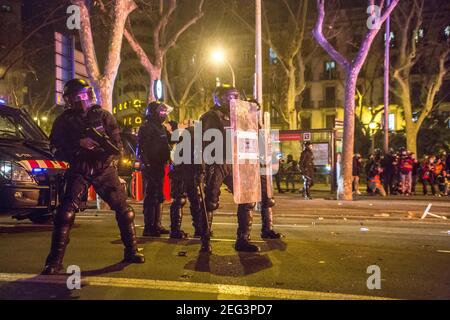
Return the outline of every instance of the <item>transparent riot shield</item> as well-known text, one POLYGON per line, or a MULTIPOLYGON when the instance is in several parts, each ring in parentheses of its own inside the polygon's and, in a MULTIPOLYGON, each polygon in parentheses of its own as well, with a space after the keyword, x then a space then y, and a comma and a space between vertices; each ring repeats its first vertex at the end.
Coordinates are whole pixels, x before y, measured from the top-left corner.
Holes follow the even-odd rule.
POLYGON ((266 178, 261 181, 266 185, 261 187, 266 190, 268 199, 273 197, 273 176, 278 170, 278 161, 274 164, 273 160, 272 139, 270 117, 270 112, 265 112, 261 114, 261 118, 262 122, 260 126, 261 130, 259 132, 260 165, 260 174, 266 178), (273 164, 277 166, 274 169, 273 164))
POLYGON ((258 124, 259 114, 257 104, 239 100, 232 100, 230 104, 230 118, 232 134, 232 150, 233 186, 234 202, 238 204, 260 202, 261 198, 260 163, 259 160, 260 156, 258 138, 258 124))

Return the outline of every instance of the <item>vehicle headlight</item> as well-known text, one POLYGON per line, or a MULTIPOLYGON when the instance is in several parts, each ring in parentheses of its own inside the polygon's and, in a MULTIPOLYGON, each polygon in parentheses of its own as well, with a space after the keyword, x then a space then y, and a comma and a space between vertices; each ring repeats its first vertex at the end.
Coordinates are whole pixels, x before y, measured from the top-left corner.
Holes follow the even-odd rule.
POLYGON ((27 183, 36 184, 36 182, 28 172, 22 167, 10 161, 2 161, 4 162, 0 162, 0 175, 5 179, 12 182, 17 183, 27 183))

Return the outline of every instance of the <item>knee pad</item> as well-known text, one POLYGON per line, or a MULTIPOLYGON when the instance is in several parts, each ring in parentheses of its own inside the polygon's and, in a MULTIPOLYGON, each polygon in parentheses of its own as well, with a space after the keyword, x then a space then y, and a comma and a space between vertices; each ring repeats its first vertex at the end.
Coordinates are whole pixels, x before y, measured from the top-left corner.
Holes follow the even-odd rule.
POLYGON ((54 224, 57 226, 69 225, 73 225, 73 224, 75 220, 75 212, 73 211, 58 211, 54 219, 54 224))
POLYGON ((206 207, 206 210, 209 211, 214 211, 218 209, 219 207, 219 202, 207 202, 205 203, 206 207))
POLYGON ((185 206, 186 202, 187 202, 186 197, 178 197, 174 199, 173 202, 177 207, 182 208, 185 206))
POLYGON ((134 209, 131 207, 127 207, 125 211, 119 212, 121 213, 117 212, 116 215, 117 219, 121 221, 121 222, 125 222, 129 223, 134 221, 135 215, 134 209))
POLYGON ((244 204, 240 204, 239 207, 240 208, 247 211, 250 211, 254 209, 256 205, 256 203, 246 203, 244 204))
POLYGON ((276 203, 274 198, 268 198, 264 200, 263 199, 262 206, 266 208, 270 208, 274 207, 276 203))

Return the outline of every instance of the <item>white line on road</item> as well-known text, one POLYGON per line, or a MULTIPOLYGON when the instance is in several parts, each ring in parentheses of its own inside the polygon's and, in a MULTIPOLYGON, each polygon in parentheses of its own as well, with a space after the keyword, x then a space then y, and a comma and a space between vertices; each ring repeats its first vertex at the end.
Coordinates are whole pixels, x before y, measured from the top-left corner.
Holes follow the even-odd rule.
MULTIPOLYGON (((200 238, 193 238, 189 237, 184 239, 172 239, 168 237, 155 237, 143 236, 139 238, 147 239, 164 240, 182 241, 185 240, 185 241, 188 240, 188 241, 195 240, 199 242, 200 244, 200 238)), ((225 239, 215 238, 211 238, 210 241, 213 242, 234 242, 237 240, 235 239, 225 239)), ((256 240, 251 240, 252 243, 266 243, 266 241, 256 240)))
MULTIPOLYGON (((84 277, 82 280, 82 286, 92 286, 141 289, 201 293, 234 296, 239 296, 243 298, 256 297, 272 299, 311 300, 385 300, 389 298, 379 297, 322 292, 260 287, 205 283, 170 281, 143 279, 117 278, 105 277, 84 277)), ((16 282, 46 284, 55 284, 62 285, 66 284, 67 276, 62 275, 58 276, 46 276, 27 274, 0 273, 0 282, 16 282)))
MULTIPOLYGON (((304 225, 294 225, 296 224, 289 225, 285 225, 275 224, 274 227, 278 227, 295 228, 310 228, 310 226, 304 225)), ((237 226, 237 223, 213 223, 213 225, 222 225, 237 226)), ((256 226, 261 226, 261 224, 254 223, 251 225, 256 226)))

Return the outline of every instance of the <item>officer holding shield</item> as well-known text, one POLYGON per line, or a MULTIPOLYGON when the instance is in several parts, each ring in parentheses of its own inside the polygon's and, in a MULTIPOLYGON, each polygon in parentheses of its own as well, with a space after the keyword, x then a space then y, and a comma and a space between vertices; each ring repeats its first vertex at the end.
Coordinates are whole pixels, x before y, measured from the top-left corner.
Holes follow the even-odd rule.
MULTIPOLYGON (((223 183, 231 190, 233 190, 233 168, 231 164, 227 163, 225 158, 221 163, 206 164, 205 169, 205 204, 206 214, 200 214, 201 240, 201 252, 211 252, 210 237, 210 233, 213 216, 213 212, 219 208, 220 188, 223 183)), ((236 88, 228 85, 222 85, 216 88, 214 95, 214 107, 201 116, 203 133, 210 129, 216 129, 220 131, 225 142, 226 133, 226 129, 230 128, 230 101, 239 99, 239 93, 236 88)), ((235 250, 245 252, 257 252, 261 249, 250 242, 250 235, 253 218, 253 210, 256 203, 239 204, 237 212, 238 220, 237 238, 235 244, 235 250)), ((223 150, 224 158, 227 153, 226 147, 224 143, 223 150)))

